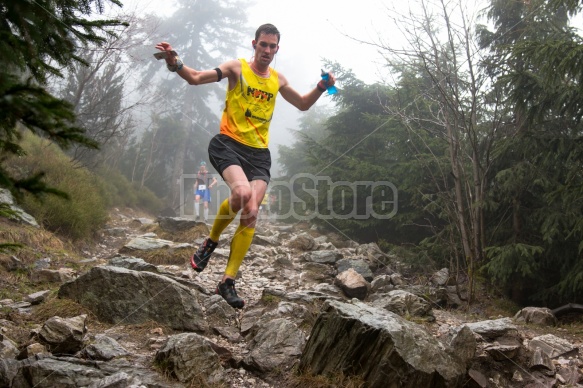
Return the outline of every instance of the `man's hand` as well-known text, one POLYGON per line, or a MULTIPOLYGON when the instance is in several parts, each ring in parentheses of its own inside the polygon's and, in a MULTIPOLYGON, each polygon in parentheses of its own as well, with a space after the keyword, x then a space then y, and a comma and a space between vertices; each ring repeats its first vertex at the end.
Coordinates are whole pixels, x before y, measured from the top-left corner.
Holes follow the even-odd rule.
POLYGON ((163 51, 167 53, 166 60, 167 64, 172 66, 176 65, 177 60, 175 55, 171 53, 174 51, 172 47, 169 43, 165 42, 161 42, 156 45, 155 48, 161 51, 163 51))
POLYGON ((332 73, 328 72, 324 72, 324 70, 322 70, 321 77, 322 79, 318 82, 317 87, 317 89, 321 92, 325 92, 327 89, 329 94, 331 95, 336 93, 336 89, 334 86, 336 79, 334 75, 332 73))
POLYGON ((327 87, 334 86, 336 79, 332 72, 328 72, 328 78, 325 82, 325 83, 327 87))

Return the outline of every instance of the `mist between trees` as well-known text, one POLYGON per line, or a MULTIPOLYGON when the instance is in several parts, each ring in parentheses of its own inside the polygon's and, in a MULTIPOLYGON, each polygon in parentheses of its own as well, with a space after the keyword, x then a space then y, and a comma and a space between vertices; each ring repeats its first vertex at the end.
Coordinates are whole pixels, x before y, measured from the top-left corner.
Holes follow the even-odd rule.
MULTIPOLYGON (((569 26, 583 5, 579 0, 511 2, 492 0, 479 19, 467 13, 463 3, 411 2, 411 14, 387 13, 387 23, 394 23, 406 41, 396 49, 389 44, 393 37, 380 35, 368 44, 376 46, 392 76, 389 80, 367 85, 330 57, 322 65, 336 74, 340 92, 333 97, 334 107, 318 107, 302 115, 298 127, 293 129, 295 142, 278 149, 283 173, 273 179, 271 190, 281 189, 279 198, 302 203, 280 217, 289 222, 302 221, 302 216, 358 242, 376 241, 385 251, 407 248, 412 265, 427 268, 447 266, 473 290, 476 281, 485 281, 517 302, 553 306, 568 302, 580 302, 583 295, 583 190, 582 179, 583 47, 579 31, 569 26), (301 174, 331 183, 350 182, 346 191, 332 185, 305 189, 288 183, 301 174), (388 217, 344 217, 347 204, 355 211, 392 215, 388 217), (367 194, 375 182, 385 182, 389 198, 367 194), (368 181, 369 185, 349 185, 368 181)), ((119 1, 2 2, 0 90, 1 142, 0 182, 22 200, 24 193, 66 195, 57 183, 46 184, 41 169, 21 169, 13 157, 26 153, 20 142, 27 130, 64 148, 72 167, 105 177, 123 177, 122 187, 154 194, 165 206, 178 212, 187 199, 181 181, 186 174, 195 174, 200 162, 206 161, 206 146, 219 127, 216 105, 224 96, 225 83, 191 88, 152 58, 152 48, 159 36, 169 36, 179 52, 189 52, 188 66, 210 70, 223 60, 235 57, 236 48, 247 41, 253 30, 239 1, 179 1, 177 11, 168 17, 120 14, 112 20, 99 15, 104 6, 120 6, 119 1)))

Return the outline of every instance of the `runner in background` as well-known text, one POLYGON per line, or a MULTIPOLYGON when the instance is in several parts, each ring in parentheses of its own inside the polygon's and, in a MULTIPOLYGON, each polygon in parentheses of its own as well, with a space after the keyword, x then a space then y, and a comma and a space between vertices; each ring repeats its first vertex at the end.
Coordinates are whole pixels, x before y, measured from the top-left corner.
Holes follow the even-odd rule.
POLYGON ((194 191, 195 195, 194 206, 195 210, 196 220, 200 220, 200 202, 202 198, 202 200, 204 209, 203 212, 204 223, 208 221, 209 211, 209 204, 211 201, 211 194, 210 189, 217 184, 217 180, 214 176, 212 179, 207 178, 209 173, 206 167, 206 162, 201 162, 194 186, 194 191))

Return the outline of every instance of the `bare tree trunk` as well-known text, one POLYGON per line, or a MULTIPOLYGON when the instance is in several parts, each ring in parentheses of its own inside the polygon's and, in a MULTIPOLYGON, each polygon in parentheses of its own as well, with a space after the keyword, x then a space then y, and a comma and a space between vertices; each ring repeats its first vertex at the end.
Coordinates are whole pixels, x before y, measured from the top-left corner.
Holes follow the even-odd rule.
POLYGON ((155 149, 156 143, 156 138, 158 131, 158 126, 155 126, 152 133, 150 146, 148 152, 148 154, 142 175, 140 184, 140 188, 143 188, 145 184, 146 179, 147 179, 152 162, 154 153, 155 153, 156 147, 155 149))
MULTIPOLYGON (((180 190, 182 186, 179 181, 182 179, 185 157, 187 147, 186 141, 180 141, 175 155, 171 185, 170 196, 168 205, 172 207, 173 209, 177 209, 180 205, 180 190)), ((186 139, 185 129, 182 125, 180 129, 183 133, 184 139, 186 139)))

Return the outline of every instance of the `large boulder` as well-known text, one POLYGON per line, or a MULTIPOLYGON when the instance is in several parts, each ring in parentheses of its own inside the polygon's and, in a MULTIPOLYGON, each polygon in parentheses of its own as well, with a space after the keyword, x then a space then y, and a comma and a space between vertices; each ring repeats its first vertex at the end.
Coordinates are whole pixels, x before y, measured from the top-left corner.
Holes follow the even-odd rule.
POLYGON ((321 375, 358 375, 365 379, 367 387, 412 387, 462 387, 466 373, 465 363, 445 347, 419 325, 405 320, 393 313, 382 309, 371 307, 361 302, 355 301, 348 303, 328 300, 325 304, 314 326, 301 358, 299 366, 299 370, 321 375))
POLYGON ((13 387, 106 387, 159 387, 178 388, 183 386, 170 381, 149 368, 141 366, 132 361, 121 359, 107 363, 70 357, 42 356, 44 357, 32 357, 21 361, 7 360, 0 360, 0 384, 4 381, 10 381, 10 385, 1 385, 13 387))
POLYGON ((106 266, 99 266, 93 268, 88 272, 75 280, 62 285, 59 291, 59 297, 71 299, 90 309, 101 321, 118 324, 133 324, 146 322, 152 320, 166 325, 173 329, 178 330, 202 332, 208 330, 208 325, 204 319, 203 312, 198 300, 201 296, 198 292, 168 277, 151 272, 135 271, 120 267, 106 266))

